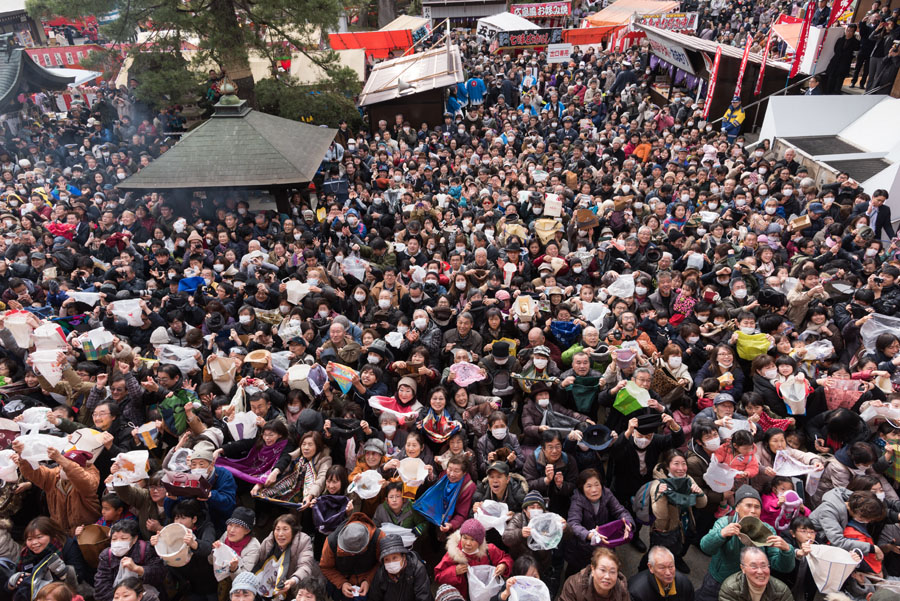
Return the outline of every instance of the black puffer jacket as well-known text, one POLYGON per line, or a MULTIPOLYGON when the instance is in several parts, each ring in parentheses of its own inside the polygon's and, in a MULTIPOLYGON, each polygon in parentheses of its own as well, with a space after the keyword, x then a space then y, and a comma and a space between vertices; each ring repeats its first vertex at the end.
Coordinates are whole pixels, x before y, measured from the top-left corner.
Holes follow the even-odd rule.
POLYGON ((432 601, 433 598, 430 591, 430 581, 424 565, 415 553, 411 552, 406 555, 406 564, 401 572, 395 576, 390 575, 385 569, 383 563, 377 569, 369 590, 368 601, 432 601))

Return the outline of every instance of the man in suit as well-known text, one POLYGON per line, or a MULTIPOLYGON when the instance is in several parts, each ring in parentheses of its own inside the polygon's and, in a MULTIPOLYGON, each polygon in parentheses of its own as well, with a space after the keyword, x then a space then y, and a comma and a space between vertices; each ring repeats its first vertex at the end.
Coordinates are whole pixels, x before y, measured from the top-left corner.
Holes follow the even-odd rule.
POLYGON ((872 198, 866 211, 870 226, 874 231, 875 239, 882 239, 882 230, 887 239, 892 239, 895 235, 891 222, 891 212, 889 207, 885 203, 889 195, 887 191, 883 189, 873 191, 872 198))
POLYGON ((815 95, 823 95, 823 90, 821 84, 821 75, 816 75, 811 78, 809 82, 808 87, 804 95, 814 96, 815 95))
POLYGON ((851 65, 854 55, 860 48, 860 41, 856 38, 857 24, 851 23, 845 28, 843 36, 836 40, 834 47, 834 54, 827 67, 827 82, 825 88, 825 94, 840 94, 844 81, 850 73, 851 65))

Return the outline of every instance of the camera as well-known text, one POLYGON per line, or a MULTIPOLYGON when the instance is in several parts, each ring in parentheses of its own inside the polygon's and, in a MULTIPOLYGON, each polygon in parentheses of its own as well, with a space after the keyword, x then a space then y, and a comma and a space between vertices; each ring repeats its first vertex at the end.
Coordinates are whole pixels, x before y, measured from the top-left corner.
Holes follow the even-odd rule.
POLYGON ((879 284, 883 284, 884 282, 884 278, 880 276, 874 276, 873 279, 874 282, 879 284))

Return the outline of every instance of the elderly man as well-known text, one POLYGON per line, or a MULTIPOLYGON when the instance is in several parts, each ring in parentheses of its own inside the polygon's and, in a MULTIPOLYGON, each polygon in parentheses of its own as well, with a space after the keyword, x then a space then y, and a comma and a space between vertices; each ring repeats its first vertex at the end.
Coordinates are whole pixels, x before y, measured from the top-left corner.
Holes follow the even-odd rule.
POLYGON ((689 577, 676 570, 674 556, 670 550, 661 546, 653 546, 648 553, 648 569, 638 573, 628 581, 628 588, 633 601, 694 601, 694 589, 689 577))
POLYGON ((567 365, 571 364, 573 355, 583 350, 593 356, 594 362, 593 367, 599 370, 601 368, 603 360, 608 357, 608 349, 601 343, 600 332, 595 326, 586 326, 582 332, 582 340, 574 344, 561 354, 562 362, 567 365))
MULTIPOLYGON (((700 546, 702 551, 712 556, 709 569, 696 596, 697 601, 717 601, 724 582, 731 576, 738 573, 744 563, 744 558, 741 552, 745 545, 738 536, 741 532, 740 520, 750 516, 758 518, 761 512, 761 499, 758 491, 748 485, 743 485, 734 493, 735 514, 719 518, 708 533, 701 539, 700 546)), ((795 564, 794 550, 784 539, 777 535, 772 527, 763 523, 771 533, 766 540, 765 554, 778 572, 790 572, 795 564)), ((758 564, 759 560, 755 559, 750 564, 758 564)))
POLYGON ((470 312, 463 312, 458 317, 456 323, 457 327, 444 333, 443 339, 444 349, 443 347, 444 361, 447 365, 453 361, 449 351, 455 348, 462 348, 472 353, 476 361, 483 349, 483 343, 481 335, 477 332, 473 330, 474 322, 474 318, 470 312))
POLYGON ((336 362, 351 366, 356 366, 361 352, 361 348, 359 344, 355 342, 341 323, 333 323, 329 329, 329 340, 316 351, 316 356, 318 360, 325 351, 333 351, 336 356, 336 362))
POLYGON ((657 349, 646 332, 638 330, 637 325, 637 316, 633 313, 628 311, 621 314, 618 319, 617 327, 610 331, 607 337, 607 343, 611 346, 619 346, 626 341, 636 341, 644 354, 650 356, 657 352, 657 349))
POLYGON ((787 585, 776 578, 771 578, 769 560, 765 551, 760 548, 751 546, 742 548, 740 555, 740 565, 741 571, 729 576, 722 585, 719 595, 719 601, 753 601, 758 599, 768 601, 789 601, 794 598, 790 589, 787 585))

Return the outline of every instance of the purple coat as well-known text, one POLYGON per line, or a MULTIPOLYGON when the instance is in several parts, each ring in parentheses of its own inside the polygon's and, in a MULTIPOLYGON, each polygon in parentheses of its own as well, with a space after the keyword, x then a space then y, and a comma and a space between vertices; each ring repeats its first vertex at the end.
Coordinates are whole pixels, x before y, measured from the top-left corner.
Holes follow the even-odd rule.
POLYGON ((631 515, 619 502, 608 488, 604 487, 596 513, 591 503, 580 490, 574 492, 568 514, 567 527, 575 537, 565 545, 565 553, 566 559, 570 564, 584 566, 589 562, 594 546, 587 540, 588 532, 597 527, 619 519, 625 519, 634 529, 634 521, 631 515))

